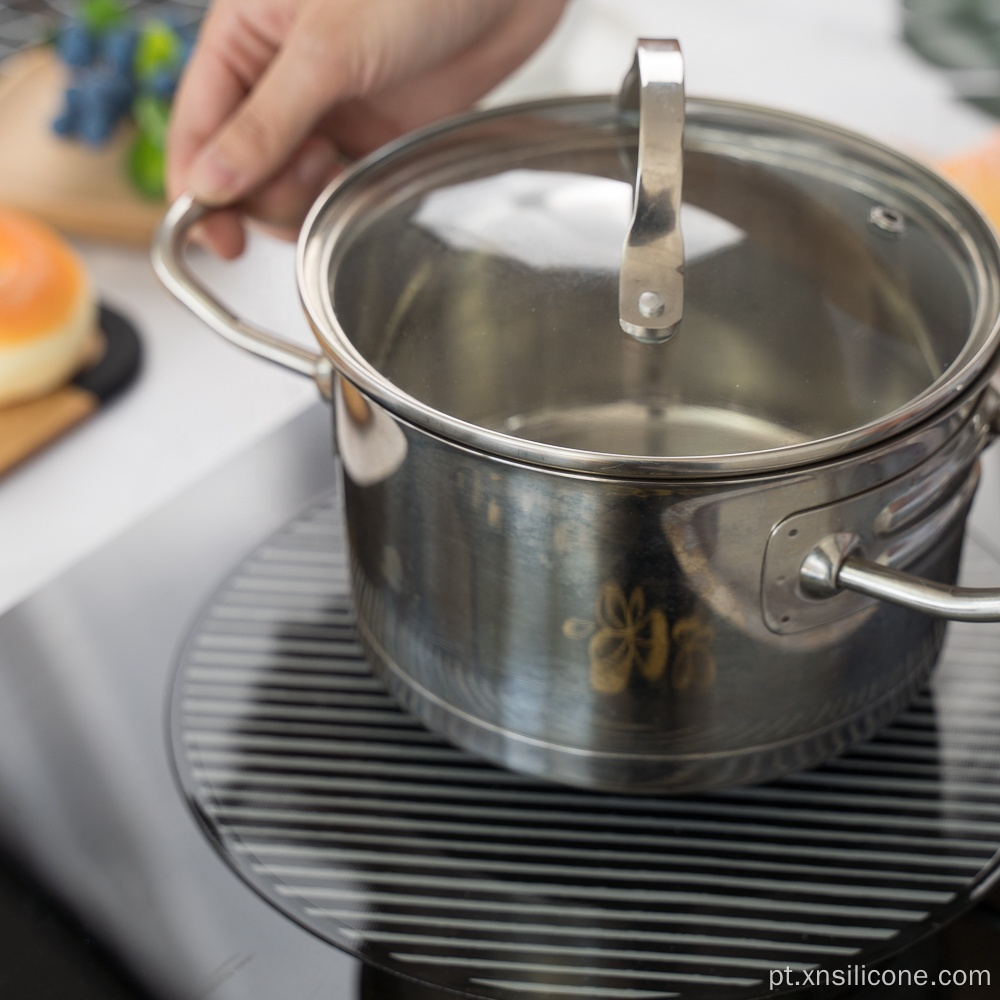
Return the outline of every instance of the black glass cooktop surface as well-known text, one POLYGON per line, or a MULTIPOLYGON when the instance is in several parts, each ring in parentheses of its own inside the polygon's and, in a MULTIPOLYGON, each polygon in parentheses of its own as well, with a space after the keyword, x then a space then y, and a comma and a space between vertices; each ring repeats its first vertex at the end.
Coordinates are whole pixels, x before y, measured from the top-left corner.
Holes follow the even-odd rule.
MULTIPOLYGON (((558 789, 492 769, 449 747, 398 712, 369 676, 350 627, 326 411, 317 406, 0 619, 0 837, 7 859, 0 873, 0 995, 235 1000, 445 1000, 440 985, 493 997, 751 996, 766 992, 776 961, 800 984, 820 965, 851 982, 875 969, 927 974, 928 984, 905 989, 851 989, 843 996, 937 999, 995 996, 995 986, 933 984, 941 971, 1000 973, 1000 926, 992 900, 992 859, 1000 838, 1000 644, 995 626, 954 627, 932 687, 878 740, 823 768, 770 786, 676 800, 636 800, 558 789)), ((969 582, 1000 574, 988 531, 997 491, 988 484, 978 503, 964 571, 969 582)))

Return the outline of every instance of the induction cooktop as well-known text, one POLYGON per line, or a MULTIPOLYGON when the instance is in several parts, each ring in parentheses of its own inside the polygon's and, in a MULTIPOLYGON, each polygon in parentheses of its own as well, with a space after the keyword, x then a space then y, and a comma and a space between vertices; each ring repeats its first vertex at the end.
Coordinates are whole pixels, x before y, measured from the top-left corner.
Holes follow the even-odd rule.
MULTIPOLYGON (((779 962, 803 984, 814 967, 1000 972, 1000 920, 994 894, 1000 827, 1000 635, 996 626, 953 626, 935 681, 887 733, 827 767, 768 786, 676 800, 623 798, 556 788, 494 769, 448 746, 396 708, 370 675, 352 630, 327 410, 317 405, 0 619, 0 956, 0 995, 235 1000, 441 999, 456 992, 487 997, 749 997, 767 994, 772 966, 779 962)), ((963 572, 970 583, 1000 576, 992 473, 975 507, 963 572)), ((936 999, 994 995, 995 985, 929 986, 887 995, 936 999)), ((851 989, 850 998, 886 993, 851 989)))

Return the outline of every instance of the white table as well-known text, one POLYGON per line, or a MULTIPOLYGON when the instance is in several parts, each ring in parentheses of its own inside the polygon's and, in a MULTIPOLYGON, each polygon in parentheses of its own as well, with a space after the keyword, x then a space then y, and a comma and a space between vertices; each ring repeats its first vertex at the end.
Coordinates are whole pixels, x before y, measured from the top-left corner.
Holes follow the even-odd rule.
MULTIPOLYGON (((214 338, 158 287, 143 254, 104 246, 81 245, 103 299, 133 317, 143 333, 147 359, 140 381, 114 405, 0 482, 0 613, 85 555, 311 403, 317 396, 311 383, 246 356, 214 338)), ((948 81, 907 49, 899 39, 899 9, 895 0, 602 0, 574 0, 564 23, 532 62, 491 96, 492 103, 560 92, 614 91, 630 63, 636 35, 677 36, 685 49, 689 93, 765 103, 821 117, 861 130, 921 156, 944 156, 983 142, 995 122, 953 98, 948 81)), ((257 240, 245 260, 235 267, 204 259, 205 278, 259 325, 310 340, 298 307, 291 246, 257 240)), ((987 475, 986 494, 996 502, 998 476, 987 475)))

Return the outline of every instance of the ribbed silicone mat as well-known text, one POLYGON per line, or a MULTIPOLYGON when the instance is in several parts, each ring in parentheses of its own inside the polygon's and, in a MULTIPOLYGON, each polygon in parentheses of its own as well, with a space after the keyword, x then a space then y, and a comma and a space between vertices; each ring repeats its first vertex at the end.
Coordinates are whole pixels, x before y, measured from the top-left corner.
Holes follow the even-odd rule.
MULTIPOLYGON (((610 796, 558 787, 496 769, 448 745, 398 709, 369 671, 355 635, 339 509, 335 497, 303 514, 253 552, 228 579, 196 625, 179 664, 172 705, 174 750, 182 787, 215 844, 239 874, 274 905, 321 937, 378 965, 433 985, 488 998, 756 997, 767 993, 769 970, 871 964, 949 919, 988 887, 1000 839, 1000 625, 954 625, 932 683, 911 708, 877 739, 822 768, 765 786, 673 799, 610 796)), ((973 537, 968 540, 963 578, 972 585, 997 581, 998 560, 973 537)))

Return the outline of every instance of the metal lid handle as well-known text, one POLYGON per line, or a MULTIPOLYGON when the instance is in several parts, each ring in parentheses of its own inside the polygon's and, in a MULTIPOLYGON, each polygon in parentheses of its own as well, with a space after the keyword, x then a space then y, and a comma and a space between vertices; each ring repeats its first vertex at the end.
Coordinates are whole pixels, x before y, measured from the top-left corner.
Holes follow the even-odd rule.
POLYGON ((623 82, 618 105, 623 112, 637 112, 639 123, 637 172, 633 216, 622 254, 619 296, 620 325, 624 331, 642 342, 663 343, 676 333, 683 314, 683 278, 684 256, 680 217, 683 159, 682 145, 685 111, 683 61, 677 40, 639 39, 633 66, 623 82))

